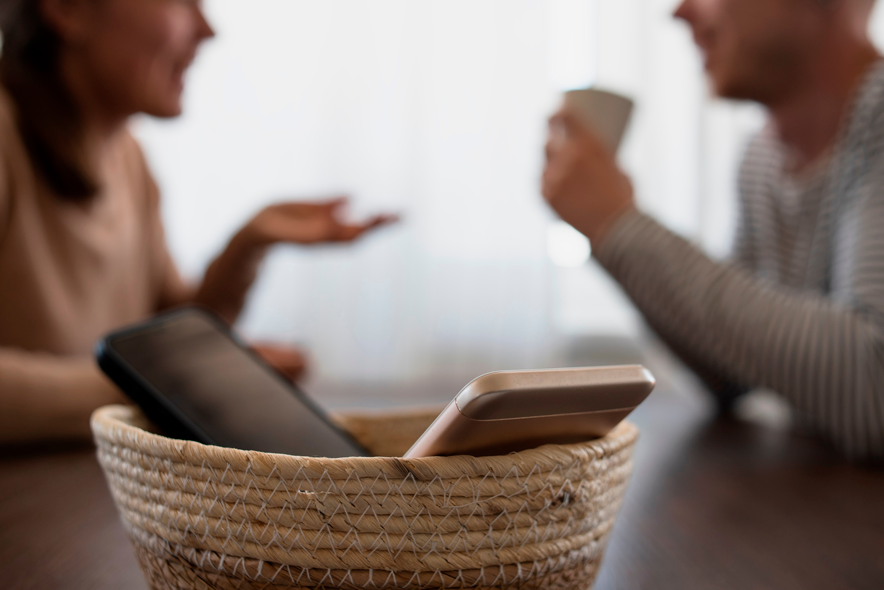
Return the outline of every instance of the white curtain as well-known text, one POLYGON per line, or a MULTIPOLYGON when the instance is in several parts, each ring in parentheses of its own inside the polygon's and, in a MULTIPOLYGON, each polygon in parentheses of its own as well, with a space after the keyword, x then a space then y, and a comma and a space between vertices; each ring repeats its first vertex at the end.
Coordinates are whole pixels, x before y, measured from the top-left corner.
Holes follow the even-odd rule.
POLYGON ((401 211, 403 223, 350 248, 280 248, 268 263, 241 326, 249 336, 304 343, 311 351, 320 375, 343 379, 393 379, 438 372, 470 373, 490 367, 543 365, 549 336, 550 271, 544 246, 549 217, 537 194, 546 117, 557 98, 547 79, 547 2, 527 0, 325 0, 316 3, 303 0, 211 0, 205 4, 219 35, 198 59, 189 82, 185 116, 173 122, 143 121, 138 130, 164 191, 164 207, 170 244, 185 273, 196 277, 237 226, 262 205, 283 198, 352 193, 357 215, 379 210, 401 211))
POLYGON ((189 78, 185 116, 171 122, 141 120, 136 128, 164 191, 164 211, 170 245, 184 273, 196 278, 241 222, 266 203, 285 198, 351 193, 356 216, 382 210, 401 211, 403 222, 350 248, 279 248, 269 260, 240 327, 248 336, 301 343, 311 349, 317 375, 324 379, 382 381, 556 364, 570 339, 595 335, 633 337, 641 332, 638 317, 614 285, 592 263, 569 269, 552 264, 547 250, 570 246, 537 194, 546 119, 564 88, 594 83, 635 96, 639 108, 621 156, 633 176, 642 207, 718 256, 726 254, 732 232, 735 170, 747 137, 763 123, 758 109, 709 101, 698 58, 686 27, 671 20, 674 0, 207 0, 206 9, 219 34, 202 52, 189 78))

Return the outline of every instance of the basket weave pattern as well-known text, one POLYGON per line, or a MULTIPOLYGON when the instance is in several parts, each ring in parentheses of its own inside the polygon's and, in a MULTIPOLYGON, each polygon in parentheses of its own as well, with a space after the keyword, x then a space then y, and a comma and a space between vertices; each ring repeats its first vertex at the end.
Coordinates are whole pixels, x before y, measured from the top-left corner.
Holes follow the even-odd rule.
MULTIPOLYGON (((169 439, 147 432, 145 419, 134 409, 116 406, 97 411, 92 422, 100 460, 125 527, 152 590, 340 588, 358 590, 369 588, 429 589, 434 588, 588 588, 593 582, 629 476, 636 429, 625 423, 604 439, 578 445, 554 446, 498 457, 312 459, 234 450, 169 439)), ((345 417, 340 422, 371 450, 402 454, 435 414, 416 414, 369 418, 345 417)))

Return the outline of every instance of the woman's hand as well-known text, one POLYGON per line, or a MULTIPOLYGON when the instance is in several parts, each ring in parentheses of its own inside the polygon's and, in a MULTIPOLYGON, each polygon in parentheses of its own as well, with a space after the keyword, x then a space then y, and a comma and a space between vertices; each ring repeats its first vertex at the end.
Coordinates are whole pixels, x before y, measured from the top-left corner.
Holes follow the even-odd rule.
POLYGON ((377 215, 361 223, 351 223, 344 221, 342 213, 347 201, 345 197, 317 202, 288 202, 269 206, 259 213, 235 235, 224 251, 208 268, 194 301, 211 309, 231 324, 236 320, 244 304, 248 291, 256 278, 259 267, 269 247, 279 243, 311 244, 352 242, 369 231, 397 220, 396 215, 377 215))
POLYGON ((286 202, 269 206, 256 215, 239 233, 238 238, 255 247, 265 247, 278 243, 293 243, 305 245, 324 243, 352 242, 371 230, 397 221, 396 215, 377 215, 359 223, 346 222, 343 218, 343 212, 348 202, 344 196, 333 200, 313 202, 286 202))
POLYGON ((542 193, 545 199, 563 220, 588 237, 592 245, 597 247, 603 240, 607 232, 622 215, 634 208, 633 189, 627 176, 618 168, 613 155, 605 145, 580 123, 575 113, 565 106, 549 120, 549 137, 546 147, 546 165, 543 175, 542 193))
POLYGON ((286 378, 292 381, 295 381, 303 377, 307 370, 309 365, 306 354, 299 349, 284 345, 269 343, 256 343, 251 346, 252 350, 260 356, 263 360, 286 378))

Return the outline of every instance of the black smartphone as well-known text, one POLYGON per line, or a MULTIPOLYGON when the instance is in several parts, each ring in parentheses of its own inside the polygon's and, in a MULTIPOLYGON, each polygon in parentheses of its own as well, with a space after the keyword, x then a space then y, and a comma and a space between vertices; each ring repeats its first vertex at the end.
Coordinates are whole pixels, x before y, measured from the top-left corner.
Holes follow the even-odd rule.
POLYGON ((99 366, 133 402, 140 406, 148 418, 170 436, 216 446, 300 456, 335 457, 369 456, 368 452, 329 420, 326 413, 293 384, 261 360, 216 316, 201 308, 187 307, 157 316, 141 324, 110 334, 98 344, 96 354, 99 366))

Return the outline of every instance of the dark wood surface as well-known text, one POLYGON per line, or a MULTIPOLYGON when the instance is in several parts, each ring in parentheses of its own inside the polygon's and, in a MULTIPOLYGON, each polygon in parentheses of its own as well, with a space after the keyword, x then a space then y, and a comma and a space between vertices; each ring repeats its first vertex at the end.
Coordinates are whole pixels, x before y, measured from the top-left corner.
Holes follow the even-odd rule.
MULTIPOLYGON (((655 394, 632 418, 642 429, 633 478, 595 588, 599 590, 655 588, 702 589, 884 589, 884 471, 848 464, 825 444, 807 437, 714 416, 706 403, 663 393, 655 394)), ((7 451, 0 456, 0 587, 8 589, 49 590, 142 590, 146 587, 122 529, 91 448, 7 451)))

